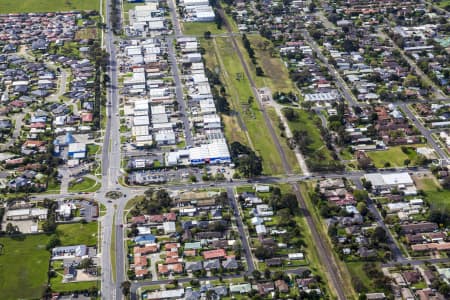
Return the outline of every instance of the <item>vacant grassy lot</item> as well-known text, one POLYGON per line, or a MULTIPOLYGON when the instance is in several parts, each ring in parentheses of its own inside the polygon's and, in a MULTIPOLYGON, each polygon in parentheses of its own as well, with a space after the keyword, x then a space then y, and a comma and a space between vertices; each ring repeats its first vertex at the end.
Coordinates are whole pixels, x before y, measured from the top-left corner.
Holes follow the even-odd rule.
POLYGON ((320 131, 317 124, 318 123, 317 116, 313 113, 309 113, 305 111, 300 109, 296 109, 298 116, 296 119, 289 121, 288 119, 288 124, 293 134, 296 130, 299 131, 303 131, 309 138, 310 142, 308 146, 308 151, 304 151, 302 153, 305 157, 306 162, 310 168, 314 169, 317 168, 325 168, 335 162, 331 153, 325 144, 320 131))
POLYGON ((265 174, 278 174, 282 172, 282 166, 281 159, 271 138, 262 114, 257 105, 256 100, 248 101, 253 95, 247 78, 245 77, 243 68, 236 53, 230 50, 230 39, 226 38, 215 38, 217 47, 216 51, 222 67, 223 63, 222 73, 224 81, 227 87, 228 98, 233 109, 239 112, 246 126, 253 145, 255 149, 263 159, 263 168, 265 174))
POLYGON ((99 0, 25 0, 17 2, 9 0, 0 0, 0 12, 3 14, 10 13, 33 12, 51 12, 60 11, 83 10, 99 10, 99 0))
POLYGON ((50 257, 50 252, 46 250, 46 245, 49 239, 48 235, 30 235, 24 236, 19 240, 6 237, 0 238, 0 244, 4 245, 0 257, 0 283, 1 299, 9 300, 16 299, 37 299, 41 297, 47 282, 47 277, 48 265, 50 257))
POLYGON ((450 191, 448 190, 443 190, 441 191, 429 191, 425 192, 426 196, 425 199, 429 202, 432 207, 434 207, 438 208, 442 210, 450 210, 450 191))
POLYGON ((276 91, 291 92, 297 93, 297 89, 289 77, 289 72, 270 41, 259 35, 247 35, 255 52, 256 57, 259 64, 262 68, 265 74, 257 81, 263 85, 258 87, 267 86, 274 92, 276 91))
MULTIPOLYGON (((281 140, 280 138, 280 143, 286 154, 286 157, 290 166, 291 166, 292 171, 296 173, 300 173, 301 172, 300 165, 299 165, 295 154, 289 146, 286 139, 282 138, 281 140)), ((276 112, 274 108, 270 107, 271 108, 267 108, 267 111, 277 135, 281 137, 282 135, 281 129, 280 129, 278 124, 280 123, 279 117, 276 112)))
POLYGON ((75 37, 77 39, 96 39, 97 37, 97 28, 85 28, 76 32, 75 37))
POLYGON ((97 236, 98 226, 97 222, 90 222, 85 224, 80 223, 66 224, 62 224, 58 225, 57 229, 57 233, 61 241, 62 245, 73 245, 82 244, 90 246, 95 246, 97 243, 97 236))
POLYGON ((188 35, 203 36, 206 31, 212 32, 210 33, 212 34, 218 34, 223 33, 226 31, 224 26, 223 25, 221 29, 218 29, 216 23, 214 22, 183 22, 181 25, 183 33, 186 35, 188 35))
POLYGON ((349 271, 351 275, 353 281, 359 280, 358 281, 363 285, 366 290, 371 292, 375 292, 375 288, 372 281, 367 275, 364 269, 364 263, 362 262, 348 262, 347 265, 349 271))
POLYGON ((94 192, 101 188, 101 184, 96 181, 92 179, 87 177, 83 177, 83 181, 69 186, 68 191, 71 192, 94 192))
MULTIPOLYGON (((57 292, 64 292, 81 291, 90 289, 92 287, 96 287, 100 288, 100 283, 97 281, 72 282, 64 283, 62 282, 63 278, 62 274, 63 270, 54 270, 57 272, 57 276, 50 279, 50 283, 51 285, 52 291, 57 292)), ((82 270, 78 271, 81 272, 82 270)))
MULTIPOLYGON (((222 114, 221 116, 224 124, 224 133, 228 142, 231 143, 237 141, 244 145, 250 146, 248 139, 238 120, 238 116, 234 114, 226 115, 222 114)), ((205 39, 201 38, 200 41, 201 45, 205 50, 205 55, 203 56, 205 60, 205 64, 207 68, 214 72, 219 71, 220 73, 220 66, 214 46, 212 39, 205 39)), ((230 103, 231 106, 234 103, 230 103)), ((224 81, 223 75, 222 80, 224 81)))
POLYGON ((426 192, 432 192, 436 191, 441 188, 440 184, 434 176, 430 174, 429 176, 412 176, 413 179, 417 189, 422 190, 426 192))
POLYGON ((393 146, 386 150, 381 151, 377 151, 367 152, 368 155, 372 160, 376 168, 381 168, 385 167, 385 164, 388 163, 393 167, 405 166, 404 161, 409 158, 411 166, 416 164, 417 152, 414 150, 418 147, 425 146, 423 145, 412 145, 408 147, 407 145, 408 149, 406 153, 401 150, 402 146, 393 146))

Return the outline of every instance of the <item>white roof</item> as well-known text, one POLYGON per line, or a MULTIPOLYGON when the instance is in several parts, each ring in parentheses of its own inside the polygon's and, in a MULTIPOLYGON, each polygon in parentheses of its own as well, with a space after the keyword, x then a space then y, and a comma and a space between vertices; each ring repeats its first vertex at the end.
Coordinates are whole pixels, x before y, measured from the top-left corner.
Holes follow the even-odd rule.
POLYGON ((165 114, 152 114, 152 124, 165 123, 169 122, 168 121, 168 116, 165 114))
POLYGON ((177 298, 175 299, 181 298, 184 294, 184 289, 178 289, 174 290, 169 290, 152 292, 147 294, 147 299, 152 300, 162 299, 177 298))
POLYGON ((166 113, 166 109, 164 105, 153 105, 155 106, 151 106, 151 114, 153 115, 160 114, 164 114, 166 113))
POLYGON ((144 136, 149 134, 149 129, 148 125, 143 125, 141 126, 133 126, 132 129, 132 135, 135 136, 144 136))
POLYGON ((161 131, 155 134, 155 140, 158 142, 174 142, 175 140, 175 133, 172 131, 174 130, 168 130, 164 131, 161 131))
POLYGON ((137 116, 133 118, 133 123, 135 126, 144 125, 148 125, 150 124, 149 117, 147 116, 137 116))
POLYGON ((148 102, 149 104, 149 100, 138 100, 134 102, 134 110, 147 110, 149 109, 148 102))
POLYGON ((288 256, 289 259, 302 259, 304 258, 304 254, 302 253, 289 253, 288 256))
POLYGON ((386 186, 395 185, 412 185, 413 181, 409 174, 406 172, 401 172, 402 173, 379 174, 381 173, 366 174, 365 177, 366 180, 371 182, 374 187, 388 185, 386 186))
POLYGON ((266 227, 263 225, 256 225, 255 228, 257 234, 263 234, 267 233, 266 227))
POLYGON ((71 143, 70 145, 69 143, 68 151, 71 152, 85 152, 86 150, 86 144, 82 143, 71 143))

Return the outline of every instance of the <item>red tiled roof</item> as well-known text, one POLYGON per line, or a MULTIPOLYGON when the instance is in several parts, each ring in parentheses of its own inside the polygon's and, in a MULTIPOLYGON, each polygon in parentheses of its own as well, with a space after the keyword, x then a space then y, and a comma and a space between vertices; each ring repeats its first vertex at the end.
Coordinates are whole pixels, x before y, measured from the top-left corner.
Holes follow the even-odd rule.
POLYGON ((202 254, 205 260, 206 259, 221 258, 226 256, 226 251, 223 249, 216 249, 214 250, 204 251, 202 254))
POLYGON ((89 112, 85 112, 81 114, 81 118, 83 122, 92 122, 93 120, 93 113, 89 112))
POLYGON ((134 266, 136 267, 140 267, 147 266, 147 258, 144 256, 134 256, 134 266))

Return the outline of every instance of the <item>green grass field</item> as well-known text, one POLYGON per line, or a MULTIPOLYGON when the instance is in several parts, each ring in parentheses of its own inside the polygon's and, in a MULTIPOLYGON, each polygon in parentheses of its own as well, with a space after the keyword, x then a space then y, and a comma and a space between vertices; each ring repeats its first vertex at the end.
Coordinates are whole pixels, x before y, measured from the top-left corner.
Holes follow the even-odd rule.
POLYGON ((25 0, 17 2, 8 0, 0 0, 0 12, 3 14, 9 13, 34 12, 52 12, 61 11, 84 10, 99 10, 99 0, 25 0))
POLYGON ((61 276, 63 270, 56 270, 57 274, 57 276, 50 279, 50 284, 53 292, 67 292, 78 291, 87 290, 91 288, 92 287, 96 287, 100 288, 100 283, 97 281, 72 282, 64 283, 62 282, 63 278, 62 274, 61 276))
POLYGON ((441 191, 426 191, 426 199, 430 204, 432 207, 436 207, 441 209, 444 210, 450 210, 450 191, 448 190, 443 190, 441 191))
POLYGON ((249 106, 248 99, 253 96, 248 79, 245 77, 243 68, 236 53, 230 50, 230 44, 231 42, 229 38, 216 38, 217 48, 217 54, 223 64, 224 69, 222 75, 227 88, 230 104, 235 110, 240 112, 243 120, 247 128, 253 145, 255 149, 263 159, 263 168, 265 174, 278 174, 282 172, 282 166, 281 159, 272 140, 270 139, 270 135, 262 114, 257 105, 255 99, 249 106))
POLYGON ((218 29, 216 23, 214 22, 183 22, 181 25, 183 34, 188 35, 203 36, 206 31, 212 32, 210 33, 212 34, 218 34, 223 33, 226 31, 224 26, 223 25, 221 29, 218 29))
MULTIPOLYGON (((294 173, 299 173, 301 172, 300 165, 299 165, 295 154, 289 146, 286 139, 282 138, 284 139, 280 139, 280 143, 286 154, 286 158, 294 173)), ((279 121, 279 120, 278 116, 274 108, 271 107, 267 109, 268 114, 271 119, 274 129, 276 132, 278 136, 281 136, 281 131, 278 125, 279 121)))
POLYGON ((270 41, 259 35, 247 35, 250 41, 259 65, 260 65, 265 73, 263 77, 258 77, 258 87, 269 87, 272 92, 281 91, 298 93, 298 91, 290 78, 288 70, 281 59, 270 41))
POLYGON ((47 284, 47 277, 48 265, 50 257, 50 253, 46 249, 46 245, 49 239, 48 235, 30 235, 23 236, 23 240, 17 240, 7 237, 0 238, 0 244, 4 245, 0 257, 0 298, 5 300, 22 299, 40 299, 47 284))
POLYGON ((363 285, 367 291, 371 292, 375 292, 376 291, 373 284, 372 280, 369 278, 364 270, 364 263, 362 262, 349 262, 346 264, 353 280, 359 279, 359 280, 363 285))
POLYGON ((95 246, 97 243, 97 236, 98 226, 97 222, 90 222, 85 224, 79 223, 66 224, 62 224, 58 225, 57 229, 57 233, 61 241, 62 245, 73 245, 82 244, 90 246, 95 246))
POLYGON ((89 144, 85 147, 87 147, 87 152, 88 156, 90 156, 94 155, 100 150, 100 146, 95 144, 89 144))
POLYGON ((313 113, 309 113, 303 110, 297 109, 298 117, 296 120, 288 121, 289 126, 293 134, 295 130, 304 130, 309 136, 312 142, 309 144, 308 149, 309 149, 308 153, 303 153, 306 159, 306 163, 311 167, 312 162, 313 164, 325 166, 330 165, 334 160, 329 150, 326 146, 323 139, 319 129, 316 124, 314 120, 318 117, 313 113))
MULTIPOLYGON (((384 168, 386 163, 390 163, 391 167, 396 167, 405 166, 404 162, 407 159, 411 160, 409 165, 415 165, 415 160, 417 157, 417 152, 413 149, 409 149, 407 153, 404 153, 401 148, 403 146, 393 146, 386 150, 380 151, 375 151, 367 152, 368 155, 373 162, 376 168, 384 168)), ((425 145, 412 145, 406 147, 416 148, 425 145)))
POLYGON ((71 192, 94 192, 101 188, 101 184, 96 181, 93 179, 87 177, 83 177, 84 179, 82 182, 73 184, 69 186, 68 191, 71 192))
MULTIPOLYGON (((222 120, 224 124, 224 133, 228 142, 231 143, 237 141, 245 145, 250 146, 249 142, 245 133, 242 129, 239 123, 237 115, 222 115, 222 120)), ((218 60, 217 54, 214 47, 213 40, 209 39, 199 38, 201 45, 205 50, 204 58, 205 60, 205 66, 214 72, 216 71, 220 71, 220 64, 218 60)))

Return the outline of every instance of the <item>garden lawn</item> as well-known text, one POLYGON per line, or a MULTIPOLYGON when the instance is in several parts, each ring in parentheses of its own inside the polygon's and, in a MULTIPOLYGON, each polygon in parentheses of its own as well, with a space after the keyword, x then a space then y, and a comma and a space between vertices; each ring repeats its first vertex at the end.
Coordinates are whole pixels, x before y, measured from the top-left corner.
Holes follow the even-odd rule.
POLYGON ((90 222, 85 224, 81 223, 61 224, 57 226, 57 233, 61 241, 61 245, 76 245, 81 244, 91 246, 95 246, 97 243, 97 238, 98 226, 97 222, 90 222))
POLYGON ((223 25, 221 29, 218 29, 216 23, 214 22, 184 22, 181 24, 183 33, 186 35, 204 36, 204 33, 207 31, 211 32, 211 34, 218 34, 223 33, 225 32, 225 28, 223 25))
POLYGON ((68 191, 71 192, 94 192, 101 188, 101 184, 96 181, 93 179, 87 177, 83 177, 84 180, 82 182, 74 184, 75 185, 69 185, 68 191))
POLYGON ((99 0, 72 0, 68 1, 62 0, 24 0, 19 2, 8 0, 0 0, 0 11, 2 14, 13 13, 40 12, 70 11, 75 10, 94 10, 99 11, 99 0))
POLYGON ((46 245, 49 239, 48 235, 30 235, 26 236, 21 236, 20 239, 14 239, 7 237, 0 238, 0 244, 4 245, 0 257, 0 298, 4 300, 21 299, 40 299, 44 291, 47 284, 47 274, 50 257, 50 252, 46 250, 46 245))
POLYGON ((405 146, 409 148, 408 149, 407 153, 404 153, 401 148, 403 146, 393 146, 386 150, 366 152, 377 168, 384 168, 386 163, 390 163, 390 167, 396 167, 405 166, 404 162, 407 159, 411 160, 409 166, 417 164, 414 162, 417 157, 417 152, 412 148, 416 148, 424 145, 412 145, 410 146, 405 146))

